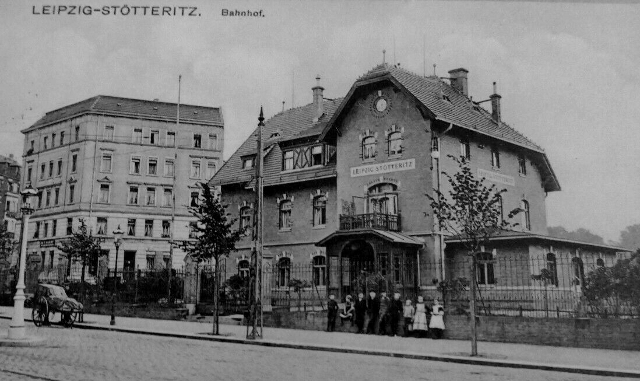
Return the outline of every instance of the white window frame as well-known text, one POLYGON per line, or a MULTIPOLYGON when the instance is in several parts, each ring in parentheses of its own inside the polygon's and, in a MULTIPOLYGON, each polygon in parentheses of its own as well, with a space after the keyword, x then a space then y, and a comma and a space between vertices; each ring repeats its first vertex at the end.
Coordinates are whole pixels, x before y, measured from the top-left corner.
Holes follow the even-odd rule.
POLYGON ((110 191, 111 187, 110 184, 100 184, 99 190, 99 194, 98 203, 110 203, 110 191), (106 187, 106 200, 104 199, 103 194, 103 187, 106 187))
POLYGON ((150 132, 149 139, 149 143, 152 145, 158 145, 160 144, 159 139, 160 141, 160 131, 158 130, 151 130, 150 132))
POLYGON ((172 157, 171 159, 165 159, 164 162, 164 168, 163 173, 165 177, 173 177, 175 173, 175 161, 172 157), (170 174, 168 170, 170 166, 172 168, 172 170, 170 174), (169 163, 170 164, 172 165, 169 166, 169 163))
POLYGON ((191 163, 190 178, 193 179, 200 179, 202 175, 201 170, 201 161, 199 160, 192 160, 191 163), (194 172, 197 167, 197 177, 194 172))
POLYGON ((103 173, 112 173, 113 165, 113 154, 109 152, 103 152, 101 156, 100 172, 103 173), (105 159, 108 158, 109 165, 108 169, 105 169, 105 159))
POLYGON ((112 141, 114 140, 115 132, 115 127, 112 125, 105 125, 104 127, 103 136, 103 140, 108 141, 112 141))
POLYGON ((141 128, 135 128, 133 129, 132 138, 132 143, 137 144, 142 144, 143 142, 143 129, 141 128), (137 139, 137 132, 139 132, 139 139, 137 139))
POLYGON ((171 207, 173 202, 173 189, 171 188, 163 188, 163 195, 162 206, 167 207, 171 207), (168 201, 166 197, 168 193, 170 196, 168 201))
POLYGON ((147 160, 147 175, 153 176, 157 176, 158 174, 158 158, 156 157, 149 157, 147 160), (155 162, 155 173, 151 173, 150 169, 153 162, 155 162))
POLYGON ((169 147, 175 147, 176 145, 176 135, 177 135, 175 131, 167 131, 165 139, 165 145, 169 147), (173 144, 170 143, 170 141, 169 136, 173 136, 173 144))
POLYGON ((78 156, 77 154, 73 154, 72 156, 72 160, 71 173, 75 173, 77 172, 78 156))
POLYGON ((216 162, 212 161, 208 161, 207 163, 206 174, 206 178, 205 180, 209 181, 213 176, 214 175, 215 175, 217 168, 216 162), (213 168, 213 170, 210 169, 213 168))
POLYGON ((192 149, 193 148, 202 148, 202 134, 198 133, 193 133, 192 149), (199 138, 199 145, 196 144, 196 136, 200 137, 199 138))
POLYGON ((156 187, 146 187, 145 194, 145 201, 144 205, 147 206, 155 206, 157 205, 156 194, 156 187), (153 203, 148 202, 150 201, 149 196, 149 195, 152 194, 153 194, 153 203), (148 190, 152 189, 153 191, 151 192, 148 190))
POLYGON ((136 185, 130 185, 129 188, 127 198, 127 204, 130 205, 139 205, 140 197, 140 187, 136 185), (135 188, 136 198, 135 202, 132 202, 132 193, 133 195, 132 189, 135 188))
POLYGON ((210 150, 218 150, 218 135, 216 134, 210 134, 208 135, 209 141, 209 146, 208 146, 210 150))
POLYGON ((130 169, 129 174, 136 175, 141 175, 142 158, 138 156, 132 156, 130 160, 130 169), (138 163, 138 172, 135 171, 135 164, 136 160, 138 163))

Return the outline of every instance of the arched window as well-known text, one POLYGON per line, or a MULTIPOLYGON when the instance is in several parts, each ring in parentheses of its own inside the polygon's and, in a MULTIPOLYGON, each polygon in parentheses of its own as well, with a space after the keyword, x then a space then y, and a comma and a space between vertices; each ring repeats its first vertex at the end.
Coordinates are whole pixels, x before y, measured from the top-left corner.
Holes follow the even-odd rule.
POLYGON ((248 230, 252 228, 251 222, 252 216, 252 212, 250 207, 244 207, 240 209, 240 228, 248 230))
POLYGON ((548 253, 546 256, 546 267, 549 272, 551 276, 551 279, 549 280, 553 285, 558 286, 557 262, 556 255, 552 253, 548 253))
POLYGON ((402 153, 402 145, 403 141, 402 136, 400 131, 396 131, 391 133, 388 135, 388 154, 391 155, 397 155, 402 153))
POLYGON ((248 260, 245 259, 238 262, 238 274, 242 279, 246 279, 249 277, 249 273, 250 265, 248 260))
POLYGON ((291 262, 290 258, 284 257, 285 258, 280 258, 277 264, 277 287, 287 287, 289 283, 290 279, 291 262))
POLYGON ((395 215, 398 213, 397 204, 397 197, 396 186, 392 184, 385 184, 379 184, 369 188, 368 195, 368 213, 375 213, 395 215))
POLYGON ((476 265, 477 263, 477 280, 478 284, 483 285, 490 285, 495 284, 494 269, 494 259, 492 253, 483 252, 477 254, 476 259, 477 257, 476 265))
POLYGON ((284 230, 291 229, 292 223, 291 217, 292 205, 291 201, 285 200, 280 203, 279 210, 279 229, 284 230))
POLYGON ((573 258, 572 258, 573 280, 573 284, 578 286, 583 284, 584 278, 584 267, 582 259, 578 258, 579 257, 575 257, 573 258))
POLYGON ((316 286, 326 286, 326 258, 323 256, 315 256, 312 263, 313 265, 313 284, 316 286))
POLYGON ((528 201, 524 200, 521 201, 522 217, 522 223, 523 227, 527 230, 531 230, 530 215, 530 210, 528 201))
POLYGON ((604 261, 602 258, 598 258, 596 262, 597 267, 600 267, 601 268, 605 266, 604 261))
POLYGON ((327 198, 324 196, 318 196, 313 199, 313 226, 321 226, 326 225, 326 210, 327 198))
POLYGON ((370 159, 375 157, 376 153, 376 140, 374 136, 367 136, 362 139, 362 158, 365 159, 370 159))

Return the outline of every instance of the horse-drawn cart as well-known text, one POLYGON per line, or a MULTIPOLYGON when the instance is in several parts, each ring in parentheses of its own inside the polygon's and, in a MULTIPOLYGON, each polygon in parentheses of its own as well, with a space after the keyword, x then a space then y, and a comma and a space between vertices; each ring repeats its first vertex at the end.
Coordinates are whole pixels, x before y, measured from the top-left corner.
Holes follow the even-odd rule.
POLYGON ((67 296, 65 290, 60 286, 48 284, 39 284, 34 295, 32 305, 32 317, 34 324, 38 327, 44 324, 49 324, 51 319, 55 316, 55 313, 59 312, 61 316, 60 321, 65 327, 71 327, 77 319, 79 315, 83 313, 83 305, 74 299, 67 296))

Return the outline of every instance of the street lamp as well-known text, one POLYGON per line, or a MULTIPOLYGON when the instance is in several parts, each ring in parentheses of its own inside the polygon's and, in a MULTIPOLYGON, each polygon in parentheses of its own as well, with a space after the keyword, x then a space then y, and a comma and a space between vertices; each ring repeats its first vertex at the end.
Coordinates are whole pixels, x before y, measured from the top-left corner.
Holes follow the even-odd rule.
POLYGON ((27 236, 29 216, 33 213, 34 209, 32 205, 36 203, 34 199, 37 195, 37 191, 30 185, 21 192, 22 198, 22 218, 21 247, 19 261, 18 280, 16 288, 16 293, 14 297, 14 312, 8 333, 9 340, 25 340, 24 308, 25 295, 24 293, 25 285, 24 281, 26 260, 27 240, 27 236))
POLYGON ((114 269, 113 284, 113 290, 111 312, 111 316, 110 325, 115 325, 115 301, 117 290, 117 269, 119 248, 122 242, 122 237, 124 234, 119 225, 117 229, 113 231, 115 248, 116 248, 116 252, 114 269))

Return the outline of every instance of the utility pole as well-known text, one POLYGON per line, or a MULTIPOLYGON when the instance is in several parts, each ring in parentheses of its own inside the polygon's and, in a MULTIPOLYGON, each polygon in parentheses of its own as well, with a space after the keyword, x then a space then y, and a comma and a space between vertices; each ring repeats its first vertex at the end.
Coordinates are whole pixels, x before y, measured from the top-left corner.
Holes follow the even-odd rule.
POLYGON ((178 90, 178 98, 176 120, 176 132, 174 136, 174 155, 172 179, 172 192, 171 196, 172 210, 170 230, 170 239, 168 273, 167 292, 167 302, 171 304, 171 288, 172 274, 173 258, 174 240, 175 222, 176 204, 175 200, 176 186, 177 151, 177 136, 179 131, 180 119, 180 103, 181 81, 181 75, 179 75, 178 82, 179 87, 178 90))
POLYGON ((264 119, 262 106, 260 110, 257 137, 257 152, 255 161, 256 169, 256 180, 255 184, 256 192, 256 208, 254 212, 254 250, 252 254, 252 272, 253 286, 249 322, 247 329, 247 339, 253 340, 263 337, 263 312, 261 300, 262 288, 262 264, 263 242, 263 153, 262 130, 264 126, 264 119))

